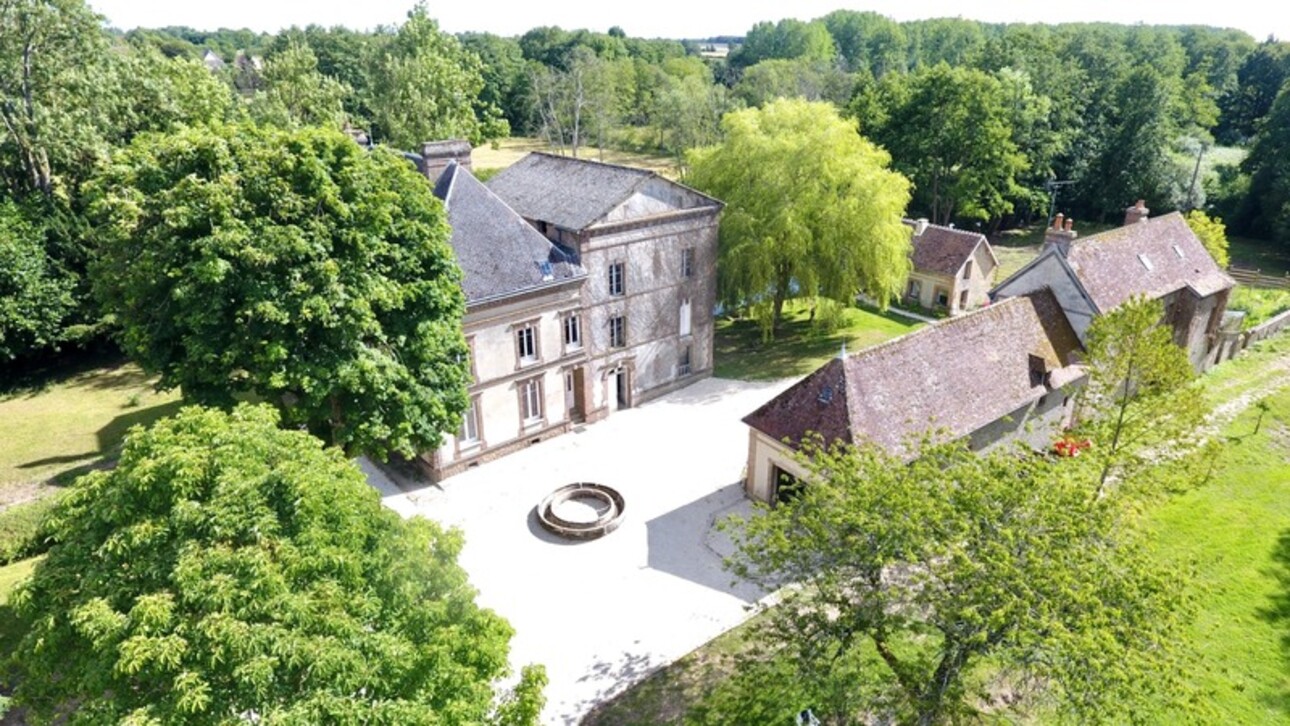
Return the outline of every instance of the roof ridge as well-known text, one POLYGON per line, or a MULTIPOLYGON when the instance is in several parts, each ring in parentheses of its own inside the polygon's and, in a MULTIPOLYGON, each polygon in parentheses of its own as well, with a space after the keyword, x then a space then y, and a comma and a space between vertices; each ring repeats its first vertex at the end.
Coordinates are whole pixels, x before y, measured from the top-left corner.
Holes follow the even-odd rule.
POLYGON ((983 316, 993 310, 1000 309, 1027 297, 1031 292, 1002 300, 957 316, 937 321, 894 338, 866 347, 847 356, 846 361, 857 359, 879 350, 885 349, 917 336, 929 334, 933 331, 967 321, 979 316, 983 316))
POLYGON ((662 176, 653 170, 640 167, 635 167, 609 162, 601 161, 579 157, 553 153, 545 151, 530 151, 529 154, 538 155, 563 161, 568 161, 577 162, 590 165, 596 165, 621 169, 645 176, 662 176))

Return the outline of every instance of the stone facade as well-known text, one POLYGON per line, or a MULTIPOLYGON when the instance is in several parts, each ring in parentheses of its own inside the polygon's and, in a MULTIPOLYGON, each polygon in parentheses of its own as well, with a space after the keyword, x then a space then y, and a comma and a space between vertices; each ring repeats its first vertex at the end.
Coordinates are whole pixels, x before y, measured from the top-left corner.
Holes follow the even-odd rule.
MULTIPOLYGON (((455 159, 449 159, 435 189, 446 204, 469 306, 463 327, 471 349, 471 406, 462 429, 420 460, 430 477, 438 480, 675 389, 711 374, 717 228, 721 203, 646 171, 535 153, 496 177, 502 184, 483 186, 455 159)), ((443 147, 441 157, 457 153, 456 147, 443 147)))

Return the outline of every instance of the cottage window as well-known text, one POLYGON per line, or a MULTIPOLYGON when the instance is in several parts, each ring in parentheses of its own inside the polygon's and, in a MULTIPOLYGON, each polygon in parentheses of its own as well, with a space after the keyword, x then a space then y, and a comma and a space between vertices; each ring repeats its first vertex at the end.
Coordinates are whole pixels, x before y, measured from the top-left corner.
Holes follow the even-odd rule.
POLYGON ((690 247, 682 249, 681 268, 681 276, 684 278, 692 278, 694 271, 694 249, 690 247))
POLYGON ((535 327, 531 324, 525 324, 524 326, 516 330, 517 354, 518 360, 521 365, 532 363, 537 361, 537 337, 535 327))
POLYGON ((522 423, 528 425, 538 422, 542 419, 542 378, 534 378, 520 384, 520 396, 522 423))
POLYGON ((949 303, 949 293, 944 289, 939 287, 934 289, 935 300, 935 304, 940 307, 948 307, 949 303))
POLYGON ((964 290, 960 292, 959 301, 959 310, 966 310, 968 304, 969 290, 964 290))
POLYGON ((968 260, 965 264, 963 270, 962 279, 966 280, 970 279, 972 271, 973 264, 972 260, 968 260))
POLYGON ((692 312, 690 300, 688 298, 682 300, 679 312, 679 335, 686 336, 691 334, 692 312))
POLYGON ((608 269, 608 277, 609 295, 614 296, 621 296, 625 294, 625 265, 621 262, 615 262, 610 265, 608 269))
POLYGON ((469 405, 463 415, 463 422, 458 435, 459 445, 464 446, 478 444, 480 440, 479 401, 478 396, 471 398, 469 405))
POLYGON ((570 313, 563 319, 563 330, 564 344, 566 348, 572 350, 581 348, 582 344, 580 329, 580 321, 577 313, 570 313))
POLYGON ((610 318, 609 322, 610 342, 610 347, 626 347, 626 333, 625 316, 615 316, 610 318))
POLYGON ((678 358, 677 377, 690 375, 691 371, 691 346, 687 345, 682 347, 678 358))
POLYGON ((908 284, 907 297, 913 300, 917 300, 921 298, 921 281, 911 279, 908 284))

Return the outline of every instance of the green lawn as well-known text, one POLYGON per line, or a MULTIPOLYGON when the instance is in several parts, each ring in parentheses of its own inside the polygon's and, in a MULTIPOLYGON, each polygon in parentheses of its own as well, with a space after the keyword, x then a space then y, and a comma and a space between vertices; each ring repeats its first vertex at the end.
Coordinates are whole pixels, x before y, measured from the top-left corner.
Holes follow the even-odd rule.
POLYGON ((1267 275, 1285 275, 1290 273, 1290 249, 1269 242, 1236 236, 1230 236, 1229 241, 1229 256, 1232 265, 1243 268, 1256 269, 1267 275))
POLYGON ((919 322, 890 313, 879 312, 871 308, 849 308, 843 311, 843 324, 831 334, 820 331, 809 321, 809 305, 795 301, 786 304, 780 330, 772 341, 763 342, 760 325, 752 319, 718 319, 714 338, 715 377, 744 380, 772 380, 805 375, 813 371, 838 354, 844 342, 849 353, 907 333, 921 326, 919 322))
POLYGON ((1259 411, 1251 408, 1235 420, 1226 433, 1231 439, 1215 477, 1208 485, 1170 500, 1149 516, 1162 560, 1189 563, 1196 568, 1201 600, 1201 611, 1190 629, 1189 638, 1201 660, 1191 680, 1217 715, 1216 723, 1284 723, 1290 719, 1290 618, 1290 388, 1284 388, 1269 400, 1271 407, 1257 435, 1252 434, 1259 411))
POLYGON ((176 393, 155 393, 152 387, 154 381, 133 364, 116 363, 53 374, 37 388, 0 395, 0 421, 4 421, 4 435, 0 439, 0 509, 13 498, 28 498, 16 491, 57 477, 62 484, 76 474, 103 463, 119 445, 127 429, 136 424, 146 425, 177 410, 180 404, 176 393))

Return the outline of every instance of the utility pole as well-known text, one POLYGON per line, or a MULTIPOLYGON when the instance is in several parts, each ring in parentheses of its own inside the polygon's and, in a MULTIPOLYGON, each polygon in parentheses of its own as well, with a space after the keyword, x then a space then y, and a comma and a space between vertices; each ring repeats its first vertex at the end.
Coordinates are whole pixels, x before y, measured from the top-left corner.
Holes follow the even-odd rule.
POLYGON ((1056 202, 1060 188, 1074 184, 1075 182, 1071 180, 1056 180, 1050 179, 1045 182, 1045 190, 1050 193, 1050 206, 1045 227, 1051 226, 1056 209, 1056 202))
POLYGON ((1195 209, 1195 190, 1202 159, 1208 145, 1206 142, 1202 141, 1198 145, 1198 150, 1196 162, 1190 184, 1188 195, 1188 211, 1195 209))

